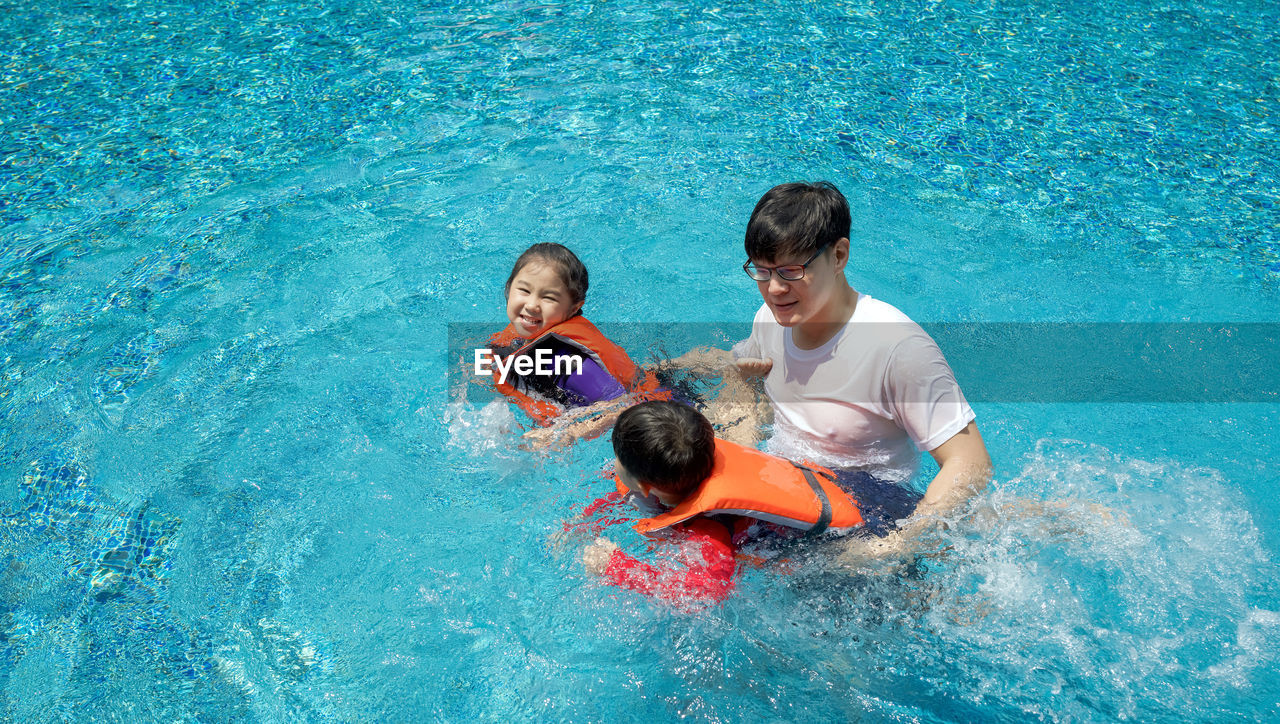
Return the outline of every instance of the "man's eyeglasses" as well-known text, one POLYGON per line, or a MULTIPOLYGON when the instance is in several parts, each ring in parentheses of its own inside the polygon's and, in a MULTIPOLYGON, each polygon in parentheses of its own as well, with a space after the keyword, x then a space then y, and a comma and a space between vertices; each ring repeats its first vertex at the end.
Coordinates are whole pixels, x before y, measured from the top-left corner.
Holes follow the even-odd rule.
POLYGON ((822 245, 807 261, 801 264, 786 265, 775 267, 767 267, 754 264, 749 260, 743 264, 743 269, 749 277, 758 282, 770 281, 772 273, 776 272, 781 279, 788 281, 798 281, 804 279, 806 268, 816 260, 831 243, 822 245))

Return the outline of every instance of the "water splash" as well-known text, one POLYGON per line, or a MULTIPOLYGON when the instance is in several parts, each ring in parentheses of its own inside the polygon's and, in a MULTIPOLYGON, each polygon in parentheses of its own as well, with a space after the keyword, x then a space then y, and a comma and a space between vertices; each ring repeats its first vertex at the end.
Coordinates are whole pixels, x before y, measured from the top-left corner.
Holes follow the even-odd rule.
POLYGON ((987 492, 929 536, 931 555, 915 562, 918 571, 877 576, 853 590, 846 614, 878 640, 878 652, 896 672, 917 672, 919 682, 978 707, 1011 708, 1017 715, 1051 719, 1149 719, 1202 710, 1234 711, 1241 702, 1220 684, 1230 682, 1236 690, 1264 685, 1263 671, 1280 655, 1280 648, 1269 635, 1280 619, 1252 602, 1275 573, 1240 491, 1215 470, 1125 456, 1099 446, 1069 441, 1041 440, 1019 474, 987 492), (950 670, 946 680, 926 672, 950 670))
POLYGON ((473 452, 472 460, 483 454, 496 455, 510 454, 514 440, 523 430, 506 399, 495 399, 479 408, 462 400, 449 403, 445 410, 444 423, 449 433, 448 445, 459 450, 473 452))

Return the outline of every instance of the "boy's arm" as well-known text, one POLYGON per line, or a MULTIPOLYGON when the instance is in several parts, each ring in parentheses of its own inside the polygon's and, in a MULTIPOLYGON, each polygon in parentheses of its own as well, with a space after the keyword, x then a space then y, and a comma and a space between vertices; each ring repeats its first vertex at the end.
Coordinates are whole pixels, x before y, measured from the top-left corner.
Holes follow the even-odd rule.
POLYGON ((722 601, 732 589, 732 576, 735 568, 734 549, 731 532, 725 524, 699 517, 682 525, 675 531, 678 554, 656 564, 643 562, 623 552, 613 542, 600 538, 584 551, 583 561, 589 572, 599 574, 614 585, 668 600, 683 601, 697 600, 722 601))

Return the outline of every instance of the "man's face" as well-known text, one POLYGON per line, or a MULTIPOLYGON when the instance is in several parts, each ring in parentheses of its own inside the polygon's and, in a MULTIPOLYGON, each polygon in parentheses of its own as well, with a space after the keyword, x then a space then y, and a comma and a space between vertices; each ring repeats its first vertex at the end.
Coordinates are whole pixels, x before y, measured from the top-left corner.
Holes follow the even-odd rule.
MULTIPOLYGON (((842 274, 843 264, 837 263, 838 244, 822 251, 807 267, 802 280, 784 280, 775 270, 767 281, 756 281, 762 300, 768 305, 778 323, 785 327, 817 321, 826 321, 825 312, 832 303, 839 284, 844 280, 842 274)), ((751 260, 756 266, 772 268, 803 264, 807 259, 786 255, 774 260, 751 260)))

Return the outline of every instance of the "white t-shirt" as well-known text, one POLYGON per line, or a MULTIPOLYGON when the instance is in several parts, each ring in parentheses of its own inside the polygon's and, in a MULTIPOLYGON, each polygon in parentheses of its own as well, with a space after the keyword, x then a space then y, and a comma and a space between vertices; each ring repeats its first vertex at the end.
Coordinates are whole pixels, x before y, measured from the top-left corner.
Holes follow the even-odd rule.
POLYGON ((734 356, 769 358, 774 363, 764 385, 775 414, 774 435, 768 446, 770 452, 792 458, 803 457, 831 467, 865 469, 877 477, 902 482, 916 474, 920 450, 930 451, 951 438, 975 418, 938 346, 927 333, 895 307, 860 293, 852 317, 831 340, 813 351, 796 348, 791 330, 778 324, 766 304, 755 315, 751 336, 734 347, 734 356))

